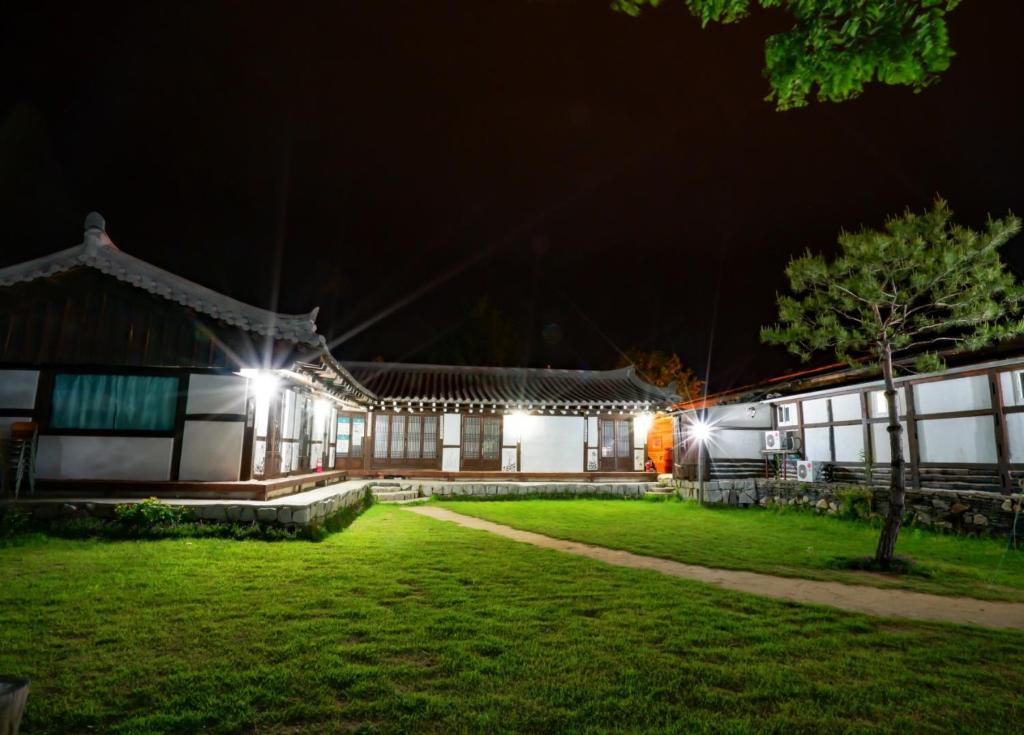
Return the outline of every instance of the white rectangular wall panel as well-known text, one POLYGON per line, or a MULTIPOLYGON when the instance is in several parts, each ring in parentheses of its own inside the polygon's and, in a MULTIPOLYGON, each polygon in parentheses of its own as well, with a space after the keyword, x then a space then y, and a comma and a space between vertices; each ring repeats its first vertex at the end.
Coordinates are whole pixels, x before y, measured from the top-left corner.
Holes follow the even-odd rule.
POLYGON ((461 414, 449 414, 445 413, 442 419, 442 436, 443 444, 448 445, 460 445, 461 414))
POLYGON ((852 462, 859 463, 864 461, 864 434, 862 425, 833 426, 833 433, 835 449, 835 462, 852 462))
POLYGON ((30 409, 34 408, 39 376, 38 371, 30 370, 0 370, 0 409, 30 409))
POLYGON ((460 470, 460 449, 457 447, 445 447, 442 452, 442 470, 449 472, 456 472, 460 470))
POLYGON ((803 402, 803 420, 805 424, 825 423, 829 421, 828 410, 828 398, 820 398, 818 399, 808 400, 803 402))
POLYGON ((915 411, 918 415, 924 414, 985 409, 991 408, 991 398, 987 375, 981 375, 947 380, 938 380, 914 385, 915 411))
POLYGON ((993 463, 997 462, 994 420, 989 416, 925 420, 918 422, 918 440, 921 462, 950 463, 993 463))
POLYGON ((829 428, 821 427, 823 428, 805 429, 805 455, 807 459, 821 461, 832 461, 829 428))
POLYGON ((748 430, 715 428, 712 439, 708 444, 708 452, 710 457, 714 459, 762 459, 761 451, 764 445, 763 430, 748 430))
POLYGON ((232 375, 200 374, 194 373, 189 376, 188 395, 186 409, 186 414, 245 414, 246 408, 247 380, 243 377, 232 375))
POLYGON ((1014 463, 1024 463, 1024 413, 1012 413, 1006 415, 1006 420, 1009 442, 1009 451, 1010 461, 1014 463))
POLYGON ((521 472, 584 472, 584 441, 585 419, 580 417, 529 416, 526 421, 521 446, 521 472))
POLYGON ((240 475, 244 422, 212 421, 185 421, 179 477, 182 481, 237 481, 240 475))
POLYGON ((716 427, 725 428, 752 427, 767 430, 771 429, 771 405, 756 403, 743 403, 712 407, 707 410, 706 418, 708 422, 716 427))
POLYGON ((854 393, 831 397, 832 417, 832 421, 848 421, 861 419, 861 405, 859 393, 854 393))
POLYGON ((597 447, 599 442, 598 431, 598 417, 587 417, 587 445, 590 447, 597 447))
POLYGON ((1024 369, 1013 369, 1015 370, 1004 371, 999 374, 1000 385, 1004 406, 1013 406, 1024 405, 1024 369))
POLYGON ((518 471, 518 462, 517 449, 513 447, 503 447, 502 450, 501 469, 505 472, 514 472, 518 471))
POLYGON ((167 437, 59 436, 41 436, 39 442, 39 452, 37 462, 37 473, 41 479, 156 480, 166 480, 170 478, 173 438, 167 437))
MULTIPOLYGON (((872 462, 876 465, 887 463, 891 461, 891 454, 887 424, 881 423, 871 423, 870 428, 872 455, 872 462)), ((899 422, 902 428, 901 437, 901 442, 904 460, 910 461, 909 439, 906 422, 899 422)))
MULTIPOLYGON (((884 390, 870 391, 867 397, 869 416, 875 418, 888 417, 888 410, 887 403, 885 399, 884 390)), ((897 387, 897 409, 899 417, 905 415, 906 407, 906 387, 897 387)))

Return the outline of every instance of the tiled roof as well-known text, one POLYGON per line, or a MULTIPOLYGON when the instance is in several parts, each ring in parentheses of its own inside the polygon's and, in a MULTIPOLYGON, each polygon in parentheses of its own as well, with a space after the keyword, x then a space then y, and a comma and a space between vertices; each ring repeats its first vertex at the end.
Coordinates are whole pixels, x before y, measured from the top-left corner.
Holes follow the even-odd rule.
POLYGON ((344 366, 355 380, 377 396, 379 403, 455 405, 533 409, 557 407, 639 409, 666 407, 679 399, 663 389, 639 380, 632 367, 609 371, 453 366, 370 362, 342 362, 344 366))
POLYGON ((317 333, 315 321, 317 310, 301 315, 282 315, 244 303, 183 278, 125 253, 118 249, 106 234, 102 217, 93 213, 87 217, 84 238, 81 244, 46 256, 0 269, 0 287, 47 277, 78 267, 90 267, 136 287, 247 331, 287 341, 318 347, 324 342, 317 333))

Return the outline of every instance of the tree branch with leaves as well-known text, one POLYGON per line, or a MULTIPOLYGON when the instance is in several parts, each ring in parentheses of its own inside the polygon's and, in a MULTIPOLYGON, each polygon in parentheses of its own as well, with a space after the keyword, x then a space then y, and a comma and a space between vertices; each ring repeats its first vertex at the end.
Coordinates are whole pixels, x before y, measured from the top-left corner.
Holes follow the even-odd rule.
POLYGON ((918 354, 918 370, 941 368, 938 350, 971 350, 1024 333, 1024 290, 1002 262, 999 251, 1021 228, 1021 220, 1011 214, 1002 219, 990 219, 981 231, 956 224, 947 203, 937 199, 932 209, 919 214, 908 211, 887 220, 882 230, 864 228, 856 232, 842 232, 838 238, 839 252, 832 260, 809 252, 791 261, 785 271, 793 294, 778 296, 779 323, 762 329, 762 341, 783 346, 806 361, 816 352, 830 353, 853 365, 871 359, 879 364, 885 383, 892 472, 889 510, 876 553, 876 562, 885 569, 891 565, 905 505, 904 461, 894 379, 894 356, 918 354))
MULTIPOLYGON (((961 0, 685 0, 689 10, 705 26, 713 22, 726 24, 739 22, 748 17, 754 2, 764 8, 782 8, 795 22, 788 31, 768 37, 765 44, 765 74, 772 87, 767 99, 783 110, 805 106, 813 95, 820 101, 842 102, 857 97, 868 83, 910 86, 917 92, 934 83, 949 66, 954 53, 950 45, 946 17, 961 0)), ((612 7, 633 16, 640 14, 645 6, 657 7, 663 0, 613 0, 612 7)))

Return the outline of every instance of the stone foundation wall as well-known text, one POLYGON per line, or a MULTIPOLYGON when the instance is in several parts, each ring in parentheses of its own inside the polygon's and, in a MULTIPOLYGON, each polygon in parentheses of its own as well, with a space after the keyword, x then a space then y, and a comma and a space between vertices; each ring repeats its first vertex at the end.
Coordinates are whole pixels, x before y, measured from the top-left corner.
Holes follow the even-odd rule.
POLYGON ((644 493, 655 488, 656 483, 516 483, 512 482, 501 483, 443 482, 408 480, 401 484, 419 492, 424 497, 492 497, 538 495, 575 496, 595 496, 637 498, 643 497, 644 493))
MULTIPOLYGON (((229 500, 189 503, 164 500, 169 505, 187 506, 192 510, 197 520, 230 523, 249 523, 256 522, 286 526, 290 525, 303 526, 320 521, 338 511, 362 502, 371 482, 363 486, 342 488, 339 484, 338 491, 313 502, 289 505, 286 498, 262 505, 257 502, 241 503, 229 500)), ((41 519, 51 519, 68 516, 92 516, 102 518, 114 518, 116 505, 125 501, 37 500, 23 500, 17 503, 22 509, 41 519)))
MULTIPOLYGON (((916 525, 956 532, 995 535, 1011 535, 1017 514, 1024 510, 1024 494, 1007 495, 965 490, 907 489, 906 510, 916 525)), ((888 509, 889 488, 833 483, 805 483, 772 479, 734 479, 704 482, 704 503, 723 504, 741 507, 779 505, 804 506, 824 514, 836 514, 844 510, 841 491, 854 489, 871 492, 871 511, 883 517, 888 509)), ((684 499, 698 500, 699 484, 693 481, 674 480, 678 493, 684 499)), ((1017 520, 1017 533, 1024 536, 1024 518, 1017 520)))

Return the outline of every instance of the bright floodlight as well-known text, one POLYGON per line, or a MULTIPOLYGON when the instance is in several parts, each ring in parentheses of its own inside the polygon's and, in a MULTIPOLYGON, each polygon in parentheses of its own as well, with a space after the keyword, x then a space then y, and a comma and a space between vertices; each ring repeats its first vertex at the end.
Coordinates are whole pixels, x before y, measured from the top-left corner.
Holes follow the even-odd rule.
POLYGON ((711 426, 707 423, 701 420, 698 420, 691 423, 690 430, 692 436, 699 442, 703 443, 710 439, 712 432, 711 426))

